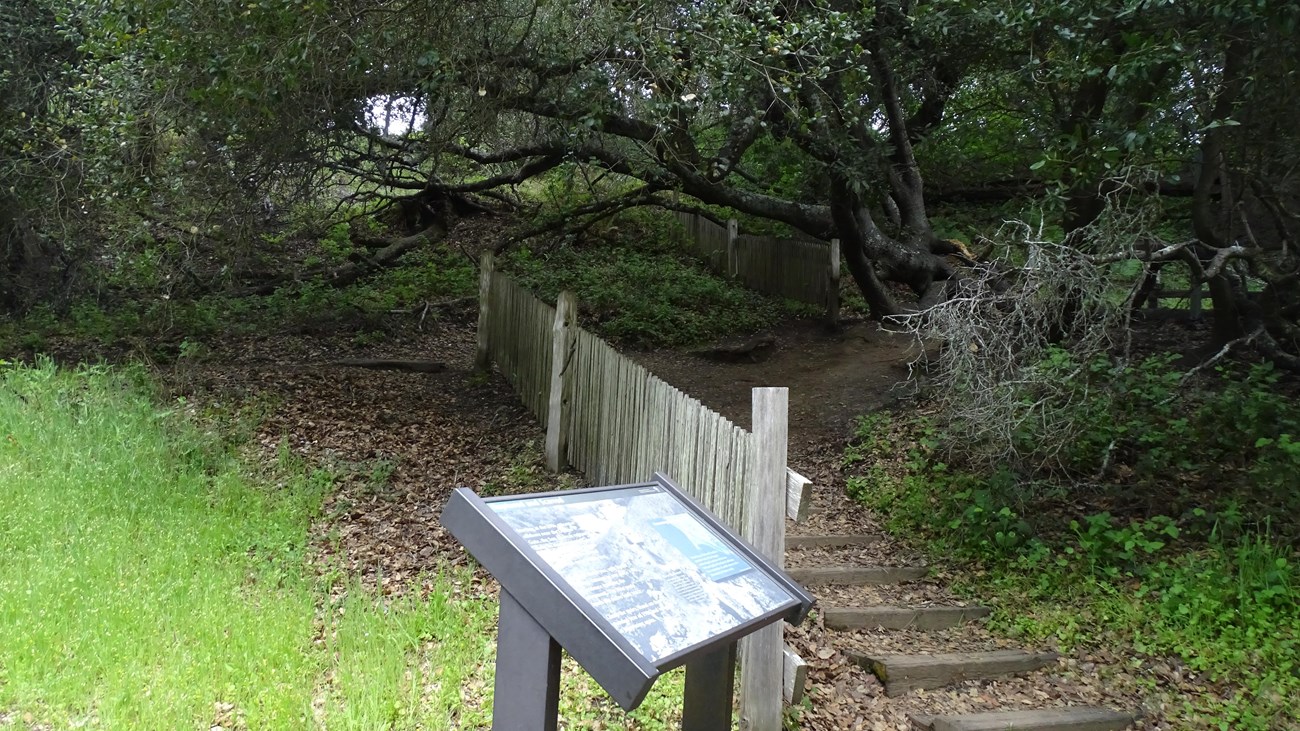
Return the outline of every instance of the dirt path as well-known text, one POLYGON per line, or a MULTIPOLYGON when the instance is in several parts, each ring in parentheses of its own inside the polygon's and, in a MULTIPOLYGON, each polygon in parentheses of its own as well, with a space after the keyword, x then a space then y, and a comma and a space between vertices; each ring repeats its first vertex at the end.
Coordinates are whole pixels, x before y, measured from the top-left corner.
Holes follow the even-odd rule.
POLYGON ((891 405, 912 394, 909 366, 921 352, 912 337, 880 329, 875 323, 853 323, 835 334, 813 321, 791 321, 774 331, 775 347, 756 361, 745 359, 735 363, 720 363, 681 351, 626 352, 652 372, 747 430, 750 426, 752 387, 774 386, 789 387, 789 465, 813 481, 816 513, 800 530, 805 532, 844 533, 871 527, 869 518, 845 495, 840 467, 843 450, 857 417, 891 405))
MULTIPOLYGON (((875 516, 846 495, 843 452, 857 417, 895 404, 911 395, 909 366, 920 352, 912 339, 862 322, 833 335, 813 324, 795 322, 777 331, 775 350, 762 361, 719 364, 694 355, 678 353, 629 353, 653 372, 744 427, 749 425, 751 387, 784 385, 790 389, 790 466, 814 480, 813 513, 803 524, 787 524, 790 535, 861 535, 871 539, 865 545, 843 548, 786 551, 787 568, 839 566, 924 566, 926 559, 884 532, 875 516)), ((827 629, 824 616, 815 613, 815 621, 787 631, 788 641, 809 664, 811 707, 801 714, 800 726, 807 731, 875 730, 908 731, 913 728, 908 713, 948 714, 1088 706, 1133 710, 1141 705, 1131 677, 1118 678, 1121 659, 1087 656, 1063 658, 1058 666, 1033 674, 970 681, 897 697, 888 697, 882 682, 849 660, 849 653, 916 655, 1020 649, 1049 652, 1051 647, 1028 647, 992 633, 980 621, 938 631, 863 629, 849 632, 827 629)), ((933 564, 922 580, 884 586, 820 586, 811 588, 821 607, 961 607, 969 604, 949 591, 953 576, 933 564)), ((1161 729, 1158 714, 1150 714, 1138 728, 1161 729)))
POLYGON ((880 329, 875 323, 854 323, 833 334, 811 321, 790 321, 774 331, 775 347, 752 360, 745 357, 734 363, 722 363, 681 351, 626 352, 653 372, 743 427, 749 428, 751 387, 782 386, 790 388, 790 427, 792 447, 843 437, 856 417, 880 408, 907 394, 908 365, 919 352, 912 337, 880 329))

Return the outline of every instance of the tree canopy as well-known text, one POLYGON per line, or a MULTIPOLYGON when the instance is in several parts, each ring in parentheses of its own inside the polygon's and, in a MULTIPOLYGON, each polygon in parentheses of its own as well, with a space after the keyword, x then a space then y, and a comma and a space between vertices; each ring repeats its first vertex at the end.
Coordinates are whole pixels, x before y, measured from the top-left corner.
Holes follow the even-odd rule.
MULTIPOLYGON (((417 234, 450 209, 518 203, 517 185, 573 165, 604 185, 562 219, 572 226, 634 206, 716 206, 779 223, 813 237, 841 239, 846 265, 876 318, 895 316, 949 300, 970 276, 971 254, 934 233, 935 207, 952 202, 1034 198, 1071 248, 1095 262, 1182 263, 1210 288, 1219 343, 1250 337, 1284 363, 1300 365, 1297 286, 1297 121, 1289 106, 1298 64, 1288 47, 1300 17, 1300 3, 1277 0, 1241 3, 1166 0, 997 2, 888 0, 590 1, 521 0, 338 2, 196 0, 131 3, 24 0, 0 16, 5 36, 0 162, 9 176, 60 180, 56 187, 10 185, 2 200, 8 289, 15 293, 68 247, 55 223, 97 214, 113 198, 133 198, 135 215, 156 213, 170 198, 204 196, 228 236, 259 207, 340 197, 398 211, 417 234), (1106 222, 1122 209, 1130 217, 1125 227, 1106 222)), ((1002 260, 998 287, 1013 287, 1023 252, 1002 260)), ((1080 309, 1066 301, 1051 329, 1067 335, 1080 309)), ((33 299, 9 294, 11 308, 33 299)))

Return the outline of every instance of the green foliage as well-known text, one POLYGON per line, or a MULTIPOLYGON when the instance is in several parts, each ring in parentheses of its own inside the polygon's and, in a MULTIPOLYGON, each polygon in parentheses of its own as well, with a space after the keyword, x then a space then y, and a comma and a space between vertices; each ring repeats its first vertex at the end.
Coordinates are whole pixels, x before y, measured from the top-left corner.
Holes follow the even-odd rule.
POLYGON ((18 322, 0 324, 0 350, 41 353, 51 336, 69 336, 106 346, 140 342, 149 343, 147 357, 164 360, 175 358, 183 342, 195 343, 224 334, 256 332, 286 327, 318 332, 356 327, 359 346, 383 337, 384 323, 392 310, 416 307, 427 301, 472 296, 477 292, 477 272, 469 258, 441 246, 409 254, 402 266, 387 269, 362 282, 346 288, 335 288, 320 279, 288 284, 263 297, 233 297, 217 294, 190 299, 169 297, 165 289, 150 289, 148 277, 119 273, 124 290, 132 294, 107 305, 88 298, 75 303, 63 319, 48 308, 38 308, 18 322))
POLYGON ((1107 475, 1139 484, 1158 483, 1177 473, 1194 482, 1235 479, 1244 471, 1258 496, 1284 497, 1286 481, 1300 466, 1300 453, 1292 436, 1300 432, 1300 406, 1278 394, 1278 375, 1269 363, 1236 370, 1219 368, 1217 380, 1186 381, 1174 364, 1174 356, 1152 356, 1130 365, 1103 356, 1080 364, 1067 351, 1053 347, 1035 369, 1051 387, 1050 391, 1024 390, 1011 396, 1033 407, 1036 418, 1025 418, 1013 432, 1017 471, 1033 471, 1040 464, 1073 476, 1107 475), (1070 439, 1049 438, 1045 430, 1069 429, 1070 439))
POLYGON ((1052 347, 1033 370, 1043 383, 1052 384, 1049 392, 1030 391, 1012 395, 1028 407, 1036 410, 1043 416, 1023 419, 1013 434, 1013 445, 1022 463, 1054 463, 1070 474, 1090 474, 1112 459, 1132 460, 1135 467, 1148 474, 1174 466, 1188 424, 1170 418, 1175 407, 1181 375, 1170 367, 1173 356, 1150 357, 1131 367, 1102 355, 1086 363, 1079 363, 1066 349, 1052 347), (1047 438, 1042 429, 1068 424, 1070 439, 1047 438), (1061 452, 1053 454, 1040 451, 1039 444, 1061 452))
POLYGON ((844 463, 856 472, 847 479, 849 494, 883 515, 890 530, 904 532, 920 526, 936 540, 948 541, 950 536, 961 538, 944 544, 966 556, 1007 556, 1017 554, 1031 540, 1032 528, 1007 501, 1015 480, 1009 472, 1001 471, 984 480, 964 472, 951 470, 947 463, 937 458, 940 433, 926 420, 901 421, 883 412, 859 418, 854 438, 846 448, 844 463), (900 451, 899 441, 908 446, 900 451), (901 460, 892 455, 905 455, 901 460))
POLYGON ((1300 724, 1297 708, 1290 701, 1300 690, 1300 601, 1296 600, 1300 574, 1290 540, 1296 533, 1294 513, 1273 507, 1295 501, 1282 473, 1297 474, 1291 437, 1296 406, 1276 393, 1277 374, 1264 364, 1184 394, 1166 359, 1155 358, 1124 370, 1105 363, 1068 371, 1095 380, 1075 392, 1074 412, 1082 424, 1080 455, 1114 442, 1115 459, 1140 478, 1143 490, 1170 490, 1169 481, 1209 476, 1214 489, 1196 495, 1205 505, 1174 514, 1122 517, 1104 509, 1076 514, 1077 506, 1110 501, 1134 487, 1120 484, 1083 490, 1075 485, 1028 481, 1007 468, 978 473, 956 465, 962 451, 927 419, 876 414, 860 419, 855 438, 844 453, 850 493, 883 515, 889 530, 925 542, 934 553, 979 564, 973 591, 1006 607, 995 616, 995 625, 1040 639, 1052 637, 1064 647, 1103 640, 1136 654, 1135 668, 1174 658, 1191 673, 1204 673, 1225 692, 1170 699, 1170 713, 1176 726, 1262 730, 1300 724), (1102 374, 1117 381, 1104 389, 1102 374))
POLYGON ((648 241, 634 248, 614 245, 584 247, 559 247, 546 250, 518 249, 510 253, 503 267, 541 297, 552 301, 562 290, 574 291, 584 321, 606 336, 637 347, 653 347, 691 345, 738 333, 753 332, 773 323, 782 313, 779 305, 710 273, 681 254, 672 252, 669 241, 657 247, 648 241))
POLYGON ((1169 691, 1168 710, 1175 727, 1266 730, 1292 727, 1300 721, 1293 699, 1300 690, 1300 610, 1294 594, 1299 577, 1295 554, 1279 546, 1271 536, 1254 532, 1230 540, 1215 538, 1200 547, 1143 560, 1139 565, 1140 580, 1111 578, 1079 571, 1080 564, 1046 551, 1005 564, 993 564, 975 588, 986 597, 993 593, 1005 607, 995 615, 995 624, 1039 640, 1052 636, 1066 648, 1103 641, 1120 645, 1136 667, 1174 663, 1187 676, 1203 675, 1203 685, 1214 690, 1201 695, 1161 688, 1159 678, 1153 679, 1153 691, 1169 691))
POLYGON ((1161 551, 1169 540, 1178 538, 1180 530, 1171 518, 1161 515, 1141 520, 1132 520, 1126 525, 1120 525, 1109 512, 1086 515, 1081 524, 1078 520, 1070 520, 1070 529, 1075 535, 1075 545, 1063 548, 1066 556, 1078 556, 1085 564, 1083 568, 1090 572, 1105 575, 1109 577, 1130 576, 1144 571, 1149 559, 1161 551))

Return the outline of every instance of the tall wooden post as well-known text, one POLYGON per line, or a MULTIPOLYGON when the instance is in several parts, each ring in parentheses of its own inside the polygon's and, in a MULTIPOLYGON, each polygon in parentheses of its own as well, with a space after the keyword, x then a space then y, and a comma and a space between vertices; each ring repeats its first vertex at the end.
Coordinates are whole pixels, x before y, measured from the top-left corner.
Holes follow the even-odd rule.
POLYGON ((569 398, 567 384, 571 381, 565 373, 573 338, 573 326, 576 308, 576 298, 572 292, 564 291, 558 296, 553 329, 550 381, 545 446, 547 468, 554 473, 566 468, 568 406, 569 398))
POLYGON ((1188 297, 1189 309, 1189 315, 1193 318, 1199 318, 1202 313, 1204 290, 1204 282, 1201 276, 1198 275, 1197 271, 1189 267, 1189 275, 1188 279, 1189 285, 1188 297))
POLYGON ((841 246, 840 239, 834 237, 830 242, 829 251, 830 263, 828 288, 829 287, 827 307, 829 323, 832 328, 837 328, 839 324, 840 298, 841 256, 841 246))
POLYGON ((737 277, 739 272, 738 249, 738 221, 735 219, 729 219, 727 223, 727 275, 733 278, 737 277))
POLYGON ((490 319, 491 289, 492 276, 495 268, 494 253, 490 250, 483 253, 480 259, 479 299, 478 340, 475 362, 476 369, 487 370, 490 366, 489 335, 488 331, 490 319))
MULTIPOLYGON (((788 428, 788 388, 754 388, 752 392, 752 487, 747 500, 743 536, 761 553, 778 567, 783 566, 785 535, 785 498, 788 428)), ((777 622, 741 639, 740 710, 741 728, 747 731, 780 731, 782 726, 783 650, 783 625, 777 622)))

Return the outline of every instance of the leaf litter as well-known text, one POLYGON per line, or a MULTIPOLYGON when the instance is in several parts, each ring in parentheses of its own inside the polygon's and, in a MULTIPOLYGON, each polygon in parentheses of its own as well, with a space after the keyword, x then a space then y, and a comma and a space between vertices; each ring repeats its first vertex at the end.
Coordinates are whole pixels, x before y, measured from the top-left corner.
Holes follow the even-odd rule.
MULTIPOLYGON (((177 388, 196 401, 255 401, 268 405, 255 439, 268 460, 283 449, 334 476, 332 489, 313 532, 314 561, 322 573, 337 568, 385 596, 431 591, 435 577, 449 568, 474 564, 438 521, 452 488, 463 485, 483 494, 548 490, 585 484, 581 474, 546 474, 541 462, 542 431, 498 373, 481 376, 472 369, 475 344, 473 314, 461 311, 431 322, 403 325, 384 352, 359 348, 346 333, 240 338, 213 347, 211 356, 178 372, 177 388), (355 356, 436 360, 448 366, 439 373, 360 371, 328 365, 339 359, 355 356)), ((923 649, 933 652, 1008 646, 979 627, 923 638, 908 633, 858 632, 849 637, 825 628, 817 614, 802 627, 787 628, 788 643, 810 664, 807 703, 797 711, 799 727, 813 731, 911 729, 908 712, 949 713, 1100 703, 1130 709, 1141 705, 1140 683, 1152 674, 1105 655, 1063 659, 1056 668, 1019 678, 964 682, 952 687, 889 698, 877 678, 851 662, 843 649, 899 653, 923 649)), ((900 396, 893 383, 904 369, 893 374, 862 395, 864 404, 842 397, 824 418, 800 399, 825 396, 824 391, 791 389, 792 411, 803 416, 791 428, 790 465, 814 480, 814 512, 806 524, 788 527, 791 534, 872 534, 875 542, 843 551, 822 549, 791 553, 791 566, 912 564, 919 555, 888 537, 873 517, 845 495, 840 462, 853 415, 900 396)), ((691 394, 709 404, 725 388, 723 411, 738 411, 737 388, 746 393, 754 381, 735 365, 719 380, 716 365, 678 357, 642 354, 663 378, 691 384, 691 394)), ((927 580, 899 587, 819 587, 814 592, 826 606, 866 600, 912 606, 966 603, 950 594, 941 566, 927 580)), ((466 598, 492 598, 497 585, 478 569, 469 581, 452 589, 466 598)), ((1167 728, 1156 705, 1137 728, 1151 730, 1167 728)), ((465 704, 483 704, 488 686, 462 688, 465 704)), ((906 350, 877 336, 863 343, 885 343, 892 358, 906 350)), ((806 361, 819 355, 800 346, 799 373, 807 374, 806 361)), ((232 719, 218 707, 214 727, 232 719)), ((851 357, 841 342, 834 348, 851 357)))

